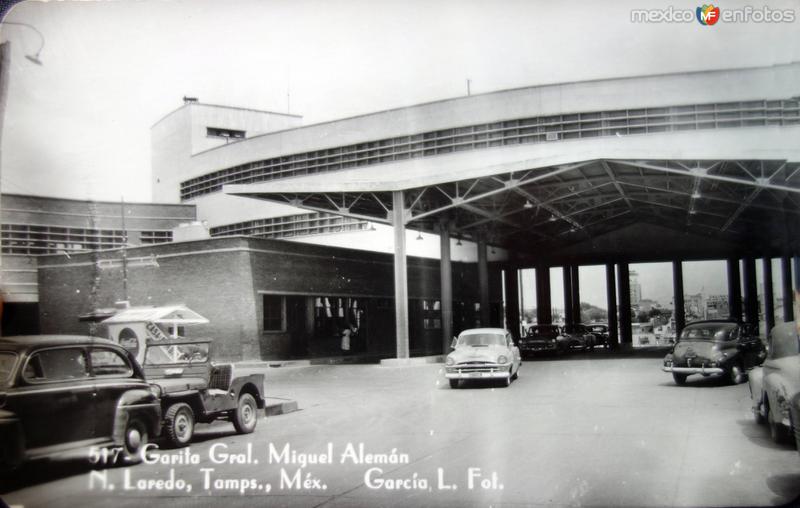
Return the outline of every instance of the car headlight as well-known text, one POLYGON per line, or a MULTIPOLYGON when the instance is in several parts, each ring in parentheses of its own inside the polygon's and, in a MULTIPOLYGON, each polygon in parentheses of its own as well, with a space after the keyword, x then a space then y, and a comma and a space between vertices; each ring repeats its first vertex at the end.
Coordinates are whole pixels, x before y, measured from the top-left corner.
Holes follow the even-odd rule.
POLYGON ((155 397, 160 399, 162 395, 162 390, 160 386, 156 384, 150 384, 149 386, 149 390, 155 397))
POLYGON ((506 356, 504 355, 499 355, 497 359, 497 363, 502 364, 508 363, 508 360, 506 356))
POLYGON ((454 365, 455 361, 454 360, 451 356, 449 356, 446 358, 446 362, 445 362, 447 366, 451 366, 454 365))

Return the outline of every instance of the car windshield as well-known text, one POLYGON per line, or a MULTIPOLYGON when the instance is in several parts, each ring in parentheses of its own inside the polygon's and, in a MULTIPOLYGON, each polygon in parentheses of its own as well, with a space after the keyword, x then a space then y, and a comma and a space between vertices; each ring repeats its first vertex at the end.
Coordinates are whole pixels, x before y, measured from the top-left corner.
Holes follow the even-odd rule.
POLYGON ((603 326, 594 326, 590 329, 594 332, 598 332, 602 333, 607 331, 607 327, 603 326))
POLYGON ((149 344, 146 351, 144 365, 163 365, 206 362, 208 358, 209 343, 187 343, 185 344, 169 344, 165 345, 149 344))
POLYGON ((0 387, 7 386, 11 378, 17 358, 16 354, 9 352, 0 352, 0 387))
POLYGON ((503 334, 485 333, 477 333, 475 334, 462 335, 458 341, 458 346, 470 346, 475 347, 495 345, 505 345, 505 338, 503 334))
POLYGON ((535 335, 558 335, 558 328, 554 326, 535 326, 530 329, 530 334, 535 335))
POLYGON ((716 341, 725 340, 729 334, 737 325, 733 323, 709 323, 705 324, 690 325, 681 332, 680 340, 705 341, 716 341))

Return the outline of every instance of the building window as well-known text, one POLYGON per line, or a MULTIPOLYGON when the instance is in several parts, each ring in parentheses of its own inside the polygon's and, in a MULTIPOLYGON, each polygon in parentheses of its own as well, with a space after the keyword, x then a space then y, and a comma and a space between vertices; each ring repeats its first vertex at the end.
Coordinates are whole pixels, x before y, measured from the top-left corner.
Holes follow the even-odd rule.
POLYGON ((437 330, 441 329, 441 309, 439 300, 423 300, 423 326, 425 330, 437 330))
POLYGON ((285 330, 284 321, 284 297, 276 295, 263 295, 263 309, 264 331, 267 332, 277 332, 285 330))
POLYGON ((207 137, 215 137, 227 139, 244 139, 246 135, 246 131, 230 129, 211 127, 207 127, 207 137))

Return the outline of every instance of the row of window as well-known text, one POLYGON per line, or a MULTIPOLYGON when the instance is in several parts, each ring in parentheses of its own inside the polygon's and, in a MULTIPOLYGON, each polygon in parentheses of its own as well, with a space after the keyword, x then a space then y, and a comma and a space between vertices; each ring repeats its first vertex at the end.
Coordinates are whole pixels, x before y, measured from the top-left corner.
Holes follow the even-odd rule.
POLYGON ((360 220, 326 213, 308 213, 254 220, 210 228, 210 236, 215 237, 241 235, 263 238, 284 238, 298 236, 363 230, 367 229, 368 223, 360 220))
MULTIPOLYGON (((29 225, 23 224, 3 224, 0 228, 0 241, 2 245, 2 254, 19 254, 32 255, 55 254, 68 251, 73 252, 122 247, 125 243, 126 235, 124 230, 115 230, 29 225)), ((170 242, 172 238, 172 231, 141 231, 139 241, 143 244, 153 244, 170 242)))
MULTIPOLYGON (((360 330, 365 310, 365 301, 356 297, 314 297, 314 308, 315 330, 322 333, 335 333, 339 328, 354 327, 360 330)), ((263 332, 282 332, 287 331, 286 301, 283 295, 262 295, 263 315, 263 332)), ((425 299, 418 303, 422 311, 423 329, 428 330, 440 330, 442 326, 441 304, 439 300, 425 299)), ((472 303, 472 314, 474 322, 470 325, 480 326, 480 303, 472 303)), ((377 309, 392 309, 393 300, 387 299, 374 299, 377 309)), ((454 306, 463 306, 471 305, 462 302, 454 302, 454 306)))
POLYGON ((224 184, 244 184, 422 157, 498 146, 606 136, 629 135, 704 129, 775 125, 792 125, 800 123, 800 100, 775 100, 708 104, 654 108, 591 112, 526 118, 440 130, 267 159, 220 170, 181 182, 181 199, 185 200, 211 193, 220 192, 224 184))

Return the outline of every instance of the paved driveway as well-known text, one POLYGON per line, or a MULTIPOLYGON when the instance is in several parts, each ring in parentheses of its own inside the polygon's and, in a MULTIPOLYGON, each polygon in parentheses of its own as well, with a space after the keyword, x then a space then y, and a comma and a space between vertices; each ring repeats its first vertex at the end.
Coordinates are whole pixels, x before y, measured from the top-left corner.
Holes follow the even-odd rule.
MULTIPOLYGON (((660 360, 636 358, 578 359, 525 362, 519 379, 509 388, 474 386, 451 391, 438 366, 382 367, 371 365, 293 367, 268 370, 272 395, 297 399, 302 411, 262 420, 253 436, 235 436, 227 422, 206 427, 189 451, 200 463, 141 465, 92 473, 78 463, 28 468, 14 490, 3 495, 6 502, 35 506, 104 506, 112 499, 117 506, 135 505, 250 506, 702 506, 773 505, 786 502, 800 495, 800 456, 795 449, 772 445, 766 428, 756 425, 750 415, 748 385, 728 386, 711 379, 699 379, 682 388, 674 385, 669 375, 659 371, 660 360), (248 445, 252 451, 250 464, 212 464, 209 452, 240 452, 246 462, 248 445), (138 481, 168 479, 174 476, 192 487, 171 490, 138 481), (329 446, 333 463, 314 464, 328 459, 329 446)), ((182 455, 172 450, 163 454, 177 461, 182 455)))

